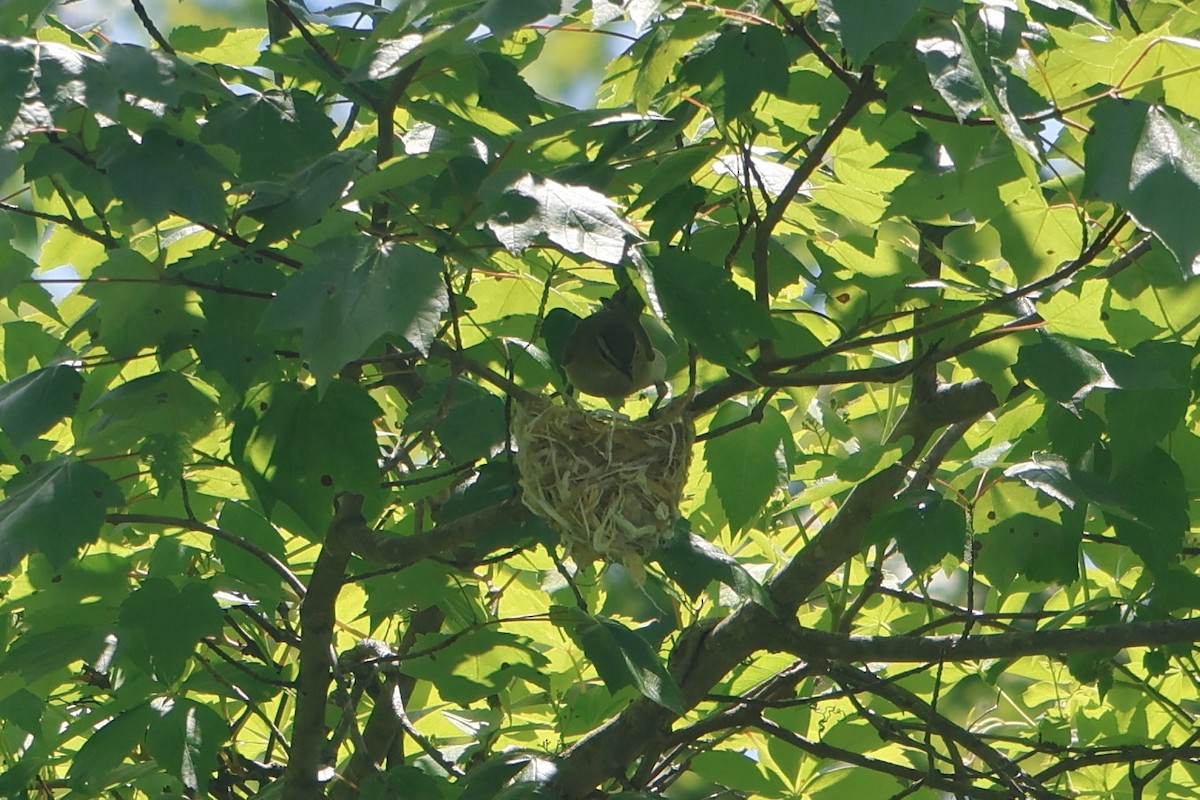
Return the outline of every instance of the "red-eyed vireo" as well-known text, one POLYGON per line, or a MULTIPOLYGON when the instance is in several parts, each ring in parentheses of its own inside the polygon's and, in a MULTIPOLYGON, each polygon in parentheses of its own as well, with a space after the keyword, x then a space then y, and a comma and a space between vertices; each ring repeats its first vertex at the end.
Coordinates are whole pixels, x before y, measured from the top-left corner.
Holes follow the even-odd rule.
POLYGON ((613 296, 602 301, 602 307, 590 316, 579 321, 568 337, 563 352, 562 365, 570 382, 578 391, 594 396, 612 399, 623 398, 651 385, 662 382, 666 374, 666 361, 662 353, 654 348, 640 318, 639 298, 629 298, 629 289, 622 289, 613 296))

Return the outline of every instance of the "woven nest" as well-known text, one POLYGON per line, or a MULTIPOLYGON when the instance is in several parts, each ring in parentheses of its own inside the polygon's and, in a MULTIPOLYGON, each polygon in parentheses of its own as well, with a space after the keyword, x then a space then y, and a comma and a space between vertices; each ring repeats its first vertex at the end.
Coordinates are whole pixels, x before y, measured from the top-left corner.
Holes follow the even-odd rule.
POLYGON ((671 535, 679 510, 695 433, 694 425, 685 410, 687 404, 682 398, 655 418, 635 421, 538 400, 518 404, 513 425, 524 505, 546 520, 561 536, 568 553, 576 559, 625 564, 636 575, 642 573, 642 559, 671 535))

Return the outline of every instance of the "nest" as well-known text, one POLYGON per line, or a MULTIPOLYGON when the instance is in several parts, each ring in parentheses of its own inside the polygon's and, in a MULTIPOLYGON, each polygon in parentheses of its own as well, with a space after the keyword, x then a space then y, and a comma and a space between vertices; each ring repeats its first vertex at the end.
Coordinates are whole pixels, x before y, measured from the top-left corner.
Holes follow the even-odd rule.
POLYGON ((694 425, 686 412, 686 398, 681 398, 655 418, 633 421, 607 414, 554 405, 541 399, 519 403, 513 424, 524 505, 546 520, 561 536, 568 553, 576 559, 621 563, 637 575, 642 573, 642 559, 671 535, 679 510, 695 433, 694 425))

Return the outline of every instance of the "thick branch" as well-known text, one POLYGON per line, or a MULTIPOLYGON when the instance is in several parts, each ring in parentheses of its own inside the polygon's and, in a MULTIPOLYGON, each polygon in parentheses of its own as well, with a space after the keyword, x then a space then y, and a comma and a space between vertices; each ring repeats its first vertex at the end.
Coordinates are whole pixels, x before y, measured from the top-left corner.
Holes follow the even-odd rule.
POLYGON ((346 532, 366 526, 361 513, 362 497, 342 494, 340 503, 316 562, 300 612, 301 638, 292 746, 284 786, 284 795, 292 800, 319 800, 324 794, 319 774, 325 764, 324 746, 327 735, 325 719, 334 659, 332 648, 336 600, 342 586, 351 552, 346 532))
POLYGON ((368 560, 389 565, 406 566, 434 556, 446 556, 456 548, 469 542, 481 533, 505 524, 520 522, 528 517, 528 513, 516 497, 477 511, 424 532, 406 536, 393 535, 374 530, 360 520, 358 524, 348 525, 342 533, 343 540, 354 554, 368 560))
POLYGON ((1200 619, 1168 619, 1084 628, 1009 632, 1002 634, 960 636, 954 635, 924 637, 840 635, 791 626, 773 631, 774 648, 808 660, 859 661, 905 663, 959 662, 992 659, 1116 650, 1129 647, 1170 645, 1200 641, 1200 619))

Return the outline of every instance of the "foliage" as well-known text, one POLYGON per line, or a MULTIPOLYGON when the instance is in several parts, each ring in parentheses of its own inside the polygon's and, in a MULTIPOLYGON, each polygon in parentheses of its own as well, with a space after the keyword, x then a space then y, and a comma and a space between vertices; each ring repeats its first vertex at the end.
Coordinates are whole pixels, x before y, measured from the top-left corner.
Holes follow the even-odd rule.
MULTIPOLYGON (((64 25, 48 0, 0 3, 1 292, 0 478, 0 797, 422 798, 743 797, 1187 797, 1200 780, 1197 550, 1190 502, 1200 489, 1200 415, 1196 414, 1200 172, 1200 9, 1185 0, 1077 1, 631 0, 550 0, 421 0, 309 10, 298 0, 270 0, 259 29, 187 25, 162 32, 135 1, 150 48, 64 25), (565 389, 541 323, 557 308, 583 315, 625 284, 646 295, 676 403, 686 403, 699 432, 677 534, 638 571, 575 561, 520 501, 508 425, 514 403, 565 389), (530 88, 548 39, 570 29, 619 42, 593 108, 575 109, 530 88)), ((621 411, 644 416, 651 398, 636 396, 621 411)))

